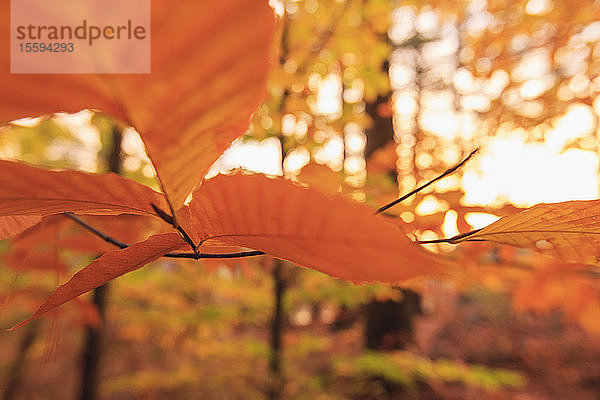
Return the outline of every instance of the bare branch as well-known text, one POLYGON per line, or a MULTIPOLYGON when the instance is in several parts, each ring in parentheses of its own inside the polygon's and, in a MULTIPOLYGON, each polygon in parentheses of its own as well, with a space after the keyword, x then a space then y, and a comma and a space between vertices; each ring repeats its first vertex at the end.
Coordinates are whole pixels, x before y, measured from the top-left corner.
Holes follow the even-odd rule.
POLYGON ((168 253, 164 255, 164 257, 171 258, 179 258, 196 259, 194 260, 203 259, 220 259, 241 258, 253 256, 264 255, 265 253, 261 251, 243 251, 245 252, 227 253, 168 253))
POLYGON ((112 244, 122 249, 129 247, 129 245, 113 238, 105 234, 89 224, 84 221, 70 212, 65 212, 64 215, 82 226, 107 242, 112 244))

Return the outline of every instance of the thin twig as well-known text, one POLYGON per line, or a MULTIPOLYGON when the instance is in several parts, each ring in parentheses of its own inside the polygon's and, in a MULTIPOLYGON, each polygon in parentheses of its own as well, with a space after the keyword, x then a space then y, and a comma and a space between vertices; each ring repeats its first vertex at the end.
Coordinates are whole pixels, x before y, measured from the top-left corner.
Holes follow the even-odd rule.
POLYGON ((456 235, 450 238, 445 238, 430 240, 423 240, 425 241, 418 240, 414 241, 419 244, 447 243, 451 244, 455 244, 459 243, 463 241, 485 241, 482 239, 469 239, 468 237, 477 233, 483 229, 476 229, 471 231, 456 235))
MULTIPOLYGON (((482 229, 481 227, 480 229, 476 229, 465 233, 459 234, 456 235, 448 239, 448 243, 455 243, 459 241, 460 240, 464 239, 481 231, 482 229)), ((477 239, 467 239, 465 240, 475 241, 479 239, 477 239)))
MULTIPOLYGON (((162 257, 173 258, 179 258, 199 260, 200 259, 224 259, 248 257, 260 255, 264 255, 266 253, 259 251, 243 251, 245 252, 227 253, 202 253, 198 252, 188 253, 183 253, 175 252, 166 254, 162 257)), ((63 214, 89 231, 107 242, 112 244, 122 249, 129 247, 129 245, 114 238, 102 232, 73 214, 69 212, 62 213, 63 214)))
POLYGON ((112 244, 122 249, 129 247, 129 245, 113 238, 100 231, 94 227, 84 221, 70 212, 65 212, 64 215, 82 226, 107 242, 112 244))
POLYGON ((456 165, 450 168, 440 175, 410 192, 391 202, 379 208, 376 212, 377 215, 383 212, 406 199, 422 190, 441 179, 449 175, 465 164, 479 149, 479 147, 470 153, 466 158, 456 165))
POLYGON ((203 259, 218 259, 239 258, 253 256, 264 255, 265 253, 261 251, 242 251, 244 252, 228 253, 168 253, 164 255, 164 257, 171 258, 177 258, 196 259, 194 260, 203 259))

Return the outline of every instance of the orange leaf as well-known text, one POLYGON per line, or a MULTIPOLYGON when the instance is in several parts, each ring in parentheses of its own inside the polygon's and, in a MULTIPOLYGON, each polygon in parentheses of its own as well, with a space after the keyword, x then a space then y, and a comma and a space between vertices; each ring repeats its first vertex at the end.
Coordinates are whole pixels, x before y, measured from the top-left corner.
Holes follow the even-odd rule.
POLYGON ((596 336, 600 336, 600 300, 596 300, 594 301, 590 301, 580 313, 578 320, 583 329, 592 334, 596 336))
MULTIPOLYGON (((199 184, 210 166, 236 137, 244 133, 249 124, 249 118, 265 93, 265 85, 275 17, 266 0, 241 1, 233 0, 208 1, 186 0, 181 1, 151 0, 151 74, 10 74, 8 39, 0 41, 0 123, 19 118, 62 111, 73 112, 86 108, 99 109, 135 127, 141 134, 165 192, 175 209, 179 208, 193 188, 199 184)), ((0 36, 9 38, 10 16, 8 1, 3 1, 0 7, 0 36)))
POLYGON ((274 256, 354 282, 377 281, 397 282, 422 275, 438 274, 443 271, 443 265, 439 259, 410 241, 398 228, 381 217, 373 215, 374 211, 365 205, 354 202, 340 196, 329 197, 313 189, 303 187, 280 178, 272 179, 262 175, 218 176, 206 182, 194 194, 190 207, 192 230, 199 240, 215 238, 227 243, 263 251, 274 256))
POLYGON ((396 164, 398 156, 397 157, 396 151, 397 143, 391 141, 386 145, 374 151, 369 158, 367 162, 367 174, 383 173, 387 173, 390 171, 395 171, 397 167, 396 164))
POLYGON ((34 216, 54 214, 70 211, 85 214, 108 215, 128 214, 155 215, 150 203, 167 210, 167 205, 163 195, 149 188, 134 181, 114 174, 94 175, 76 171, 52 171, 30 166, 20 163, 0 160, 0 215, 8 216, 13 215, 27 215, 34 216))
POLYGON ((121 250, 109 251, 73 275, 69 281, 56 289, 31 317, 15 325, 11 330, 19 328, 36 318, 75 298, 120 276, 138 269, 167 253, 186 245, 177 233, 165 233, 151 236, 146 240, 121 250))
POLYGON ((29 215, 27 216, 0 216, 0 240, 16 235, 41 222, 41 216, 29 215))
POLYGON ((475 233, 453 241, 452 243, 474 240, 485 240, 534 249, 570 262, 597 263, 600 256, 600 199, 589 201, 571 201, 559 203, 539 204, 516 214, 504 217, 475 233))
POLYGON ((332 170, 328 167, 324 165, 320 165, 313 162, 310 162, 302 168, 301 172, 297 178, 300 182, 305 183, 323 193, 330 195, 337 193, 339 188, 343 182, 343 177, 341 173, 338 173, 332 170))
POLYGON ((59 216, 50 216, 43 219, 38 223, 11 239, 10 248, 10 252, 5 253, 0 256, 1 262, 9 268, 17 271, 22 270, 47 270, 60 272, 64 272, 68 271, 68 266, 60 257, 58 247, 59 249, 60 232, 64 223, 68 221, 66 218, 59 216))

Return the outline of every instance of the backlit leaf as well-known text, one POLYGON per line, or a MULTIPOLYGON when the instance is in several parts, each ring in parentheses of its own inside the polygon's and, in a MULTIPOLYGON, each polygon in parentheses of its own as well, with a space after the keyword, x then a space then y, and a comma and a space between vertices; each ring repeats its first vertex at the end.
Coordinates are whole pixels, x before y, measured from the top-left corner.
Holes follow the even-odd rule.
POLYGON ((121 250, 109 251, 78 272, 66 283, 57 288, 30 318, 23 321, 10 329, 17 329, 34 319, 71 300, 120 276, 138 269, 150 262, 173 250, 186 246, 177 233, 165 233, 151 236, 146 240, 121 250))
POLYGON ((343 175, 332 170, 328 167, 324 165, 319 165, 313 162, 310 162, 302 168, 301 172, 297 178, 300 182, 307 184, 313 188, 329 195, 336 193, 343 182, 343 175))
POLYGON ((0 240, 16 235, 35 225, 41 221, 41 216, 29 215, 27 216, 0 216, 0 240))
POLYGON ((13 216, 17 215, 40 216, 70 211, 83 214, 109 215, 126 214, 155 215, 150 203, 152 203, 166 210, 167 205, 164 196, 148 187, 126 178, 114 174, 96 175, 75 171, 52 171, 30 166, 16 162, 0 160, 0 216, 13 216))
POLYGON ((198 240, 217 238, 222 242, 263 251, 276 257, 288 260, 302 266, 318 270, 333 276, 357 282, 372 281, 397 282, 423 275, 434 275, 445 271, 441 261, 410 241, 399 228, 388 222, 383 217, 373 215, 374 211, 365 205, 353 202, 340 196, 329 197, 313 189, 303 187, 280 178, 272 179, 262 175, 239 175, 219 176, 206 182, 194 194, 190 207, 192 229, 198 240))
MULTIPOLYGON (((59 250, 60 232, 67 219, 59 215, 42 218, 41 221, 23 232, 11 238, 10 245, 10 251, 0 255, 0 259, 2 264, 11 269, 17 271, 34 270, 59 271, 62 273, 68 271, 68 265, 60 257, 59 250)), ((30 218, 29 216, 18 216, 14 218, 30 218)), ((13 217, 0 217, 5 220, 13 217)), ((34 215, 32 218, 39 218, 34 215)))
MULTIPOLYGON (((19 118, 62 111, 75 112, 85 108, 98 109, 134 126, 141 134, 165 192, 175 208, 179 208, 193 188, 199 183, 209 167, 236 137, 244 133, 248 126, 250 116, 263 96, 275 18, 266 0, 182 1, 152 0, 151 5, 151 74, 9 74, 9 40, 0 41, 0 124, 19 118)), ((9 37, 9 1, 4 1, 0 7, 0 36, 9 37)))
POLYGON ((452 243, 474 240, 487 240, 522 247, 530 248, 572 262, 597 263, 600 256, 600 199, 589 201, 571 201, 559 203, 539 204, 516 214, 504 217, 479 231, 453 241, 452 243))

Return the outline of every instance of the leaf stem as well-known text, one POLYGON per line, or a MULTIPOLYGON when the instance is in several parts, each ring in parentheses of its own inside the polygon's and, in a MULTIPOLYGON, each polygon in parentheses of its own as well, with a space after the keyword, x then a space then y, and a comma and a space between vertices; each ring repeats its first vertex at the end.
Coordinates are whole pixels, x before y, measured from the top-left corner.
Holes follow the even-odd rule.
POLYGON ((191 247, 194 252, 198 253, 198 247, 191 238, 188 234, 180 225, 176 223, 175 217, 170 215, 155 205, 156 204, 150 203, 151 206, 159 217, 171 225, 180 233, 182 237, 191 247))
POLYGON ((475 153, 479 151, 479 148, 476 148, 464 159, 459 163, 452 167, 448 169, 440 175, 426 183, 422 185, 408 193, 393 201, 381 207, 377 210, 375 214, 379 214, 383 212, 406 199, 422 190, 441 179, 451 174, 466 163, 475 153))

